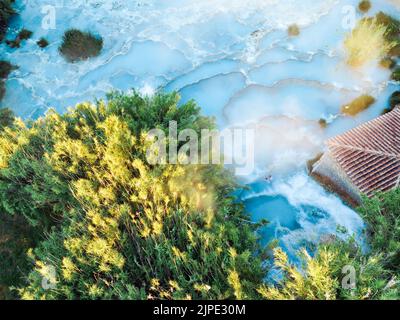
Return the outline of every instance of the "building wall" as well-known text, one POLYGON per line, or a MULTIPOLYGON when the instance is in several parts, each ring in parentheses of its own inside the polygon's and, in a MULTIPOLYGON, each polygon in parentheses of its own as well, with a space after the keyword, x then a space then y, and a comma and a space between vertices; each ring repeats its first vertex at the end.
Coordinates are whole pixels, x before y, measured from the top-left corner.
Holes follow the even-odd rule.
POLYGON ((360 193, 358 189, 351 181, 347 175, 336 161, 330 154, 329 152, 326 152, 313 166, 311 173, 318 181, 343 198, 347 202, 352 205, 356 205, 361 203, 361 197, 360 193))

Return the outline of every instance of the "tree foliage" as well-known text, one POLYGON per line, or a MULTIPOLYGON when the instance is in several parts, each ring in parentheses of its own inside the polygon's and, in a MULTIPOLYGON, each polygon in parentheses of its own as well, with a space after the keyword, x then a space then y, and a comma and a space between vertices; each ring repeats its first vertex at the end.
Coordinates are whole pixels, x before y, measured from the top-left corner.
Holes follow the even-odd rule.
POLYGON ((103 39, 100 37, 95 35, 90 32, 84 32, 77 29, 70 29, 65 32, 61 46, 59 48, 59 52, 65 57, 68 62, 75 62, 88 59, 99 55, 103 47, 103 39))
POLYGON ((2 42, 6 33, 8 26, 9 21, 13 15, 17 14, 16 13, 13 7, 13 5, 15 1, 13 0, 0 0, 0 42, 2 42))
POLYGON ((198 108, 192 101, 178 107, 178 95, 157 93, 153 98, 144 98, 135 93, 128 95, 115 93, 108 96, 108 101, 99 101, 95 104, 84 103, 62 115, 50 110, 45 117, 29 123, 17 121, 2 130, 0 136, 0 210, 11 217, 23 218, 37 232, 40 239, 27 254, 33 263, 30 272, 24 275, 25 282, 19 286, 18 294, 25 299, 175 299, 250 298, 256 295, 255 287, 262 281, 264 274, 259 257, 254 226, 245 222, 248 218, 243 212, 242 206, 234 201, 232 192, 236 186, 231 174, 221 166, 209 165, 150 165, 146 160, 147 132, 153 128, 167 129, 169 121, 176 120, 181 128, 192 128, 199 133, 202 128, 214 128, 213 120, 200 116, 198 108), (52 286, 43 287, 43 278, 52 286))
POLYGON ((358 209, 367 225, 369 248, 367 254, 352 240, 347 242, 339 241, 329 244, 321 245, 313 258, 306 251, 302 250, 303 266, 299 268, 289 262, 285 253, 279 249, 275 249, 275 266, 282 274, 282 279, 274 286, 263 285, 258 290, 262 297, 269 299, 301 299, 305 300, 328 299, 400 299, 400 216, 400 188, 386 193, 381 193, 370 199, 365 198, 362 206, 358 209), (346 266, 350 266, 355 272, 354 287, 344 286, 346 266))
POLYGON ((374 61, 379 61, 388 55, 392 49, 396 47, 396 42, 388 38, 390 33, 390 27, 384 24, 376 17, 373 18, 363 19, 359 21, 357 25, 346 38, 344 44, 348 56, 347 58, 347 62, 350 66, 359 67, 374 61))

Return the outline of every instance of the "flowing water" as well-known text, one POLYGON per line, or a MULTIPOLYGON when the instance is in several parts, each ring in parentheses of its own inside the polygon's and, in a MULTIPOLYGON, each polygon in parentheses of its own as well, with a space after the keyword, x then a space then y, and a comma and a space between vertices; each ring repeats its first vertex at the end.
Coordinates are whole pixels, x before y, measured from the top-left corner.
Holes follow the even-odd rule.
MULTIPOLYGON (((10 36, 23 26, 33 31, 35 35, 18 50, 9 49, 3 43, 0 48, 2 57, 19 66, 6 83, 7 93, 1 104, 11 108, 22 118, 36 118, 52 107, 61 112, 80 101, 92 100, 113 89, 127 90, 137 88, 145 94, 151 94, 158 89, 179 91, 184 102, 195 98, 205 115, 215 116, 220 128, 235 126, 256 128, 256 173, 240 180, 251 188, 239 194, 255 221, 267 218, 271 223, 261 231, 263 244, 276 237, 291 256, 302 246, 311 248, 328 235, 343 237, 353 235, 362 236, 363 223, 359 216, 334 195, 328 193, 306 174, 306 161, 322 151, 324 140, 379 115, 386 106, 388 98, 397 86, 389 81, 390 72, 373 65, 356 71, 345 64, 343 41, 349 30, 347 23, 349 6, 357 7, 358 0, 141 0, 16 0, 21 15, 12 21, 10 36), (101 34, 104 40, 104 48, 100 56, 84 62, 69 64, 57 52, 64 31, 73 27, 101 34), (369 93, 377 98, 377 102, 370 108, 356 117, 339 116, 340 106, 364 93, 369 93), (55 29, 43 29, 42 22, 48 10, 50 4, 56 13, 55 29), (301 32, 298 37, 288 37, 286 28, 294 23, 300 26, 301 32), (42 35, 50 41, 50 47, 41 50, 35 43, 42 35), (321 118, 330 122, 328 128, 322 129, 318 123, 321 118), (268 182, 263 178, 272 174, 273 180, 268 182)), ((399 0, 375 0, 371 15, 381 10, 400 18, 399 0)))

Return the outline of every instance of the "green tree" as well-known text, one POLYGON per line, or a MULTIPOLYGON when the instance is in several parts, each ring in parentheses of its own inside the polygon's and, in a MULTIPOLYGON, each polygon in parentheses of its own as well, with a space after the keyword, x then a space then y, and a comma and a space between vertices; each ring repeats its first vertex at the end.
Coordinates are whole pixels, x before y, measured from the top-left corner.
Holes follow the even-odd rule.
POLYGON ((178 107, 179 97, 175 94, 157 94, 152 98, 145 98, 136 93, 129 95, 113 93, 104 101, 80 104, 63 115, 51 111, 45 117, 26 124, 18 121, 0 133, 0 207, 7 215, 22 217, 37 231, 42 239, 28 254, 33 263, 27 282, 17 291, 23 299, 181 299, 251 298, 256 296, 256 287, 264 277, 254 225, 247 223, 248 217, 232 195, 236 185, 231 174, 220 165, 151 165, 146 161, 147 133, 152 127, 167 130, 170 121, 177 121, 179 128, 193 128, 199 135, 201 129, 215 127, 213 119, 200 116, 199 109, 192 101, 178 107), (43 278, 53 285, 43 289, 43 278))

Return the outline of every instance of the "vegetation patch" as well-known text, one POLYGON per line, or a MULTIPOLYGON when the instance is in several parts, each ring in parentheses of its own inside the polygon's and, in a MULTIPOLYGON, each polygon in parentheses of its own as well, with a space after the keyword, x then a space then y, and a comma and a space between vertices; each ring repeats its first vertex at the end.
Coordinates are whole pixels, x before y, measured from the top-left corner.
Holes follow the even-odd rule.
POLYGON ((379 12, 376 16, 376 20, 379 24, 383 25, 386 29, 386 35, 385 35, 387 42, 392 43, 393 45, 391 49, 389 50, 388 55, 392 57, 399 56, 400 56, 400 21, 397 20, 389 15, 386 14, 382 12, 379 12))
POLYGON ((354 116, 365 110, 371 106, 376 101, 375 98, 369 95, 362 95, 354 100, 350 103, 345 105, 341 107, 341 113, 346 115, 353 116, 354 116))
POLYGON ((0 0, 0 42, 2 42, 5 36, 8 26, 9 20, 10 20, 12 16, 16 14, 16 12, 12 6, 12 4, 16 1, 12 0, 0 0))
POLYGON ((6 40, 7 45, 11 48, 20 48, 22 41, 29 39, 32 35, 33 34, 32 31, 26 29, 22 29, 14 40, 6 40))
MULTIPOLYGON (((17 224, 34 227, 33 249, 27 258, 31 259, 30 270, 10 277, 9 268, 0 268, 0 285, 7 287, 11 284, 20 287, 16 294, 25 299, 248 299, 258 297, 256 288, 266 276, 259 254, 263 252, 257 243, 256 227, 232 194, 237 187, 233 176, 221 165, 150 165, 145 158, 149 142, 146 138, 149 128, 168 130, 169 121, 176 121, 200 134, 202 129, 215 129, 214 120, 200 115, 200 108, 192 101, 179 106, 178 94, 157 94, 149 99, 135 93, 128 95, 113 93, 104 101, 97 101, 95 105, 83 102, 63 115, 53 111, 26 126, 21 123, 0 131, 0 213, 23 220, 17 224), (51 267, 56 270, 55 288, 42 288, 43 275, 51 267)), ((24 233, 15 232, 12 245, 0 241, 0 250, 12 250, 16 256, 25 249, 24 233)))
POLYGON ((367 0, 364 0, 359 3, 358 7, 361 12, 366 13, 371 9, 372 5, 371 6, 371 1, 367 0))
POLYGON ((49 44, 49 43, 46 39, 42 37, 43 38, 41 38, 37 41, 37 45, 42 48, 44 48, 48 46, 49 44))
POLYGON ((347 51, 347 62, 350 66, 357 67, 361 66, 369 62, 376 61, 380 61, 387 56, 396 45, 396 41, 389 40, 388 36, 390 33, 390 27, 381 23, 379 19, 375 17, 376 18, 368 18, 360 20, 358 24, 346 38, 344 44, 347 51))
POLYGON ((13 70, 17 68, 18 67, 14 66, 7 61, 3 61, 5 60, 1 61, 0 62, 0 101, 3 99, 6 93, 5 82, 9 75, 13 70))
POLYGON ((279 248, 274 249, 275 268, 281 270, 283 277, 278 285, 272 286, 263 285, 257 290, 266 299, 293 300, 383 300, 400 299, 400 283, 398 279, 400 268, 400 188, 386 193, 381 193, 370 199, 365 198, 362 205, 357 210, 367 224, 369 252, 365 255, 358 244, 352 239, 347 241, 335 240, 320 245, 314 258, 305 250, 300 251, 303 263, 302 271, 292 264, 285 253, 279 248), (347 287, 342 285, 343 276, 343 267, 351 265, 356 273, 356 282, 353 287, 349 282, 347 287))
POLYGON ((10 73, 17 68, 17 67, 13 65, 7 61, 2 60, 1 62, 0 60, 0 79, 7 79, 10 73))
POLYGON ((4 127, 11 126, 15 118, 14 114, 13 114, 12 110, 11 110, 7 108, 1 108, 0 111, 0 129, 1 131, 4 127))
POLYGON ((4 97, 6 93, 6 87, 5 82, 4 80, 0 80, 0 101, 3 100, 4 97))
POLYGON ((327 120, 322 118, 321 118, 318 122, 321 128, 323 129, 327 128, 328 124, 327 120))
POLYGON ((288 27, 288 32, 289 36, 299 36, 300 34, 300 27, 299 29, 298 25, 294 24, 288 27))
POLYGON ((390 98, 389 103, 391 108, 393 109, 397 106, 400 105, 400 91, 397 91, 393 93, 390 98))
POLYGON ((396 81, 400 81, 400 67, 397 67, 393 72, 391 78, 392 80, 396 81))
POLYGON ((391 96, 389 100, 389 107, 385 109, 384 109, 382 113, 385 114, 393 110, 395 107, 400 106, 400 91, 395 91, 391 96))
POLYGON ((81 60, 85 60, 91 57, 94 57, 99 55, 103 47, 103 41, 101 37, 96 36, 89 32, 83 32, 79 30, 75 29, 71 29, 66 31, 63 37, 63 41, 59 49, 60 53, 64 56, 67 61, 72 62, 76 62, 81 60))
POLYGON ((393 69, 396 65, 396 61, 389 57, 387 57, 383 58, 380 62, 380 66, 383 68, 388 69, 393 69))

